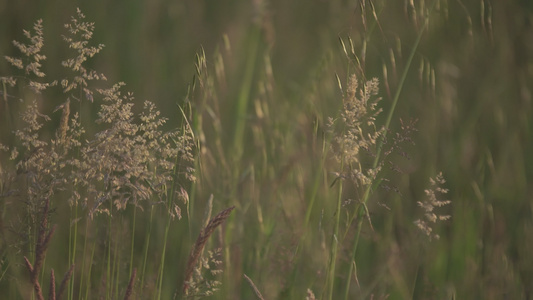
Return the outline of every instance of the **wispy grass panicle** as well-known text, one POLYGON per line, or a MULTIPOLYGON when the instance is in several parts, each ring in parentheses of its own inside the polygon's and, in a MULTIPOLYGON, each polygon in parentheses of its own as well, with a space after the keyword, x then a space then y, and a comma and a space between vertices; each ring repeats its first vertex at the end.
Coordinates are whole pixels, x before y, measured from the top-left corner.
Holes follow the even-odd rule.
POLYGON ((343 165, 350 170, 348 174, 343 172, 342 176, 352 178, 356 184, 366 185, 370 184, 378 170, 364 170, 361 164, 363 154, 367 155, 373 151, 379 139, 384 134, 384 128, 375 124, 376 118, 382 111, 378 104, 381 98, 377 97, 379 90, 379 82, 377 78, 367 81, 361 88, 355 75, 351 75, 349 79, 343 101, 343 109, 340 114, 339 120, 329 119, 329 129, 334 131, 334 154, 338 161, 342 161, 343 165), (339 129, 335 130, 337 120, 339 129))
MULTIPOLYGON (((63 188, 68 181, 68 177, 65 173, 65 167, 67 162, 63 152, 58 149, 59 142, 58 142, 59 137, 50 140, 42 138, 43 127, 49 124, 51 118, 47 115, 41 113, 37 101, 33 101, 22 114, 23 127, 14 131, 17 142, 17 144, 11 146, 11 158, 16 164, 17 172, 27 182, 21 192, 27 201, 29 215, 37 215, 38 209, 46 199, 50 199, 55 192, 63 188)), ((74 143, 68 142, 62 148, 67 151, 74 143)), ((68 129, 66 133, 71 133, 68 129)))
MULTIPOLYGON (((35 93, 39 93, 50 86, 54 85, 58 82, 56 81, 50 83, 44 82, 40 78, 47 76, 41 69, 42 65, 42 61, 46 60, 46 56, 41 53, 42 48, 44 45, 44 35, 42 21, 40 18, 33 26, 34 33, 26 30, 23 31, 24 35, 30 42, 26 44, 18 41, 12 41, 16 48, 21 52, 22 58, 16 57, 5 56, 5 59, 13 66, 24 71, 24 75, 16 77, 10 76, 4 77, 0 77, 0 81, 11 86, 14 86, 20 77, 26 79, 25 88, 28 88, 35 93)), ((7 99, 5 94, 5 99, 7 99)))
POLYGON ((431 239, 438 239, 441 237, 436 233, 434 231, 434 225, 438 222, 447 220, 452 217, 449 215, 440 214, 434 210, 436 209, 450 204, 451 200, 442 200, 438 199, 448 193, 448 189, 442 187, 446 182, 441 172, 433 178, 430 178, 430 188, 425 190, 426 198, 422 201, 417 202, 418 206, 424 210, 424 218, 419 219, 414 222, 421 232, 431 239))
MULTIPOLYGON (((119 83, 110 88, 96 90, 103 100, 96 123, 101 125, 100 130, 92 137, 85 135, 85 130, 81 127, 78 112, 68 120, 70 113, 70 100, 55 109, 63 111, 56 137, 52 144, 61 146, 65 149, 79 149, 80 156, 73 155, 63 158, 61 164, 70 166, 69 178, 73 179, 74 191, 71 200, 71 204, 81 200, 84 207, 88 208, 91 215, 96 212, 109 212, 109 207, 101 205, 110 200, 118 211, 124 209, 128 203, 138 205, 139 201, 150 200, 154 194, 158 196, 153 202, 161 202, 165 186, 174 180, 194 180, 193 159, 193 142, 190 129, 163 130, 167 118, 161 116, 153 103, 146 101, 142 112, 138 116, 133 112, 134 98, 132 93, 122 93, 121 88, 125 84, 119 83), (173 177, 175 168, 179 169, 177 174, 184 175, 181 179, 173 177)), ((42 148, 49 143, 39 140, 36 133, 42 126, 37 120, 38 116, 46 117, 38 112, 37 106, 33 106, 32 110, 27 113, 28 128, 18 134, 24 145, 31 148, 42 148)))
MULTIPOLYGON (((340 170, 334 173, 337 177, 333 183, 341 179, 338 185, 337 204, 335 212, 335 223, 331 240, 330 264, 328 271, 327 295, 325 299, 333 299, 333 292, 335 284, 337 253, 339 248, 340 226, 340 218, 343 200, 343 184, 342 179, 348 179, 358 186, 370 186, 374 181, 381 168, 381 164, 371 168, 364 167, 364 162, 374 155, 378 141, 383 136, 385 129, 376 125, 376 117, 383 111, 377 106, 381 98, 376 97, 379 91, 379 81, 375 78, 368 81, 360 88, 357 76, 351 75, 348 81, 346 91, 343 98, 343 107, 337 120, 329 119, 328 124, 330 132, 333 136, 333 153, 340 165, 340 170)), ((365 200, 357 199, 366 209, 365 200)), ((337 79, 341 87, 338 76, 337 79)))
POLYGON ((19 69, 24 70, 27 75, 31 73, 38 77, 44 77, 45 75, 40 69, 41 65, 41 61, 46 59, 46 56, 40 54, 42 48, 44 44, 44 35, 43 33, 42 18, 35 23, 33 28, 35 32, 35 35, 32 35, 30 31, 24 30, 24 36, 30 40, 30 44, 25 44, 17 41, 13 41, 13 43, 25 57, 26 61, 20 58, 11 57, 7 56, 5 57, 8 62, 19 69))
POLYGON ((63 36, 64 41, 67 42, 68 46, 75 51, 75 56, 62 61, 62 65, 76 73, 72 78, 65 78, 60 81, 65 93, 77 88, 84 93, 78 96, 77 100, 81 101, 82 97, 93 102, 93 93, 92 89, 88 88, 88 81, 95 80, 107 80, 104 74, 86 68, 84 64, 87 60, 97 54, 103 49, 104 45, 100 44, 97 46, 89 46, 89 43, 92 38, 94 30, 94 22, 84 22, 85 16, 78 7, 77 15, 72 17, 70 23, 65 24, 65 27, 68 31, 68 35, 63 36))

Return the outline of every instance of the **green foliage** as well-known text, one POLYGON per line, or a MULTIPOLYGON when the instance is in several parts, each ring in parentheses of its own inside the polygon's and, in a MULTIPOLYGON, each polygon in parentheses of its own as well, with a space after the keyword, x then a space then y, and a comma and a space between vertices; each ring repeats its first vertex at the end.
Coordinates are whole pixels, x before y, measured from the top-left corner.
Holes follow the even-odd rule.
POLYGON ((532 182, 531 99, 533 82, 530 8, 521 2, 461 1, 254 1, 248 4, 135 2, 115 6, 103 0, 82 7, 91 22, 68 2, 43 8, 20 1, 0 6, 0 28, 9 28, 0 38, 0 51, 5 58, 0 64, 0 296, 7 299, 56 299, 165 299, 178 298, 251 299, 526 299, 533 293, 533 244, 527 237, 533 233, 530 187, 532 182), (32 23, 36 14, 40 19, 29 32, 15 26, 32 23))

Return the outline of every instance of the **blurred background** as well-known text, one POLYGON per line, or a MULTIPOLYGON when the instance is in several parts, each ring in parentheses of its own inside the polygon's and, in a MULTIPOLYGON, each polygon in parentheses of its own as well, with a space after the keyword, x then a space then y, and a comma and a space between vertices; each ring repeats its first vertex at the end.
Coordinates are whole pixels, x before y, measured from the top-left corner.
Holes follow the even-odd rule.
MULTIPOLYGON (((43 18, 46 60, 42 67, 51 78, 63 72, 60 62, 70 51, 60 37, 78 6, 95 28, 92 44, 105 44, 103 51, 88 61, 88 66, 106 75, 108 81, 95 83, 96 87, 125 81, 127 90, 133 92, 140 108, 144 99, 155 102, 174 128, 183 122, 177 106, 191 106, 190 121, 200 141, 197 183, 191 186, 191 219, 201 219, 207 198, 214 194, 214 211, 236 204, 235 215, 228 222, 228 266, 219 299, 250 299, 254 293, 241 276, 247 273, 268 299, 303 299, 308 287, 320 298, 327 266, 331 219, 335 213, 334 176, 336 162, 328 158, 323 170, 319 164, 327 117, 336 117, 342 106, 342 94, 335 76, 344 88, 349 74, 355 73, 361 82, 375 77, 380 80, 381 125, 391 108, 396 91, 401 90, 391 125, 391 133, 400 128, 401 121, 417 120, 413 146, 408 147, 409 160, 400 160, 403 173, 385 172, 400 193, 376 192, 369 205, 376 232, 366 231, 357 253, 358 286, 353 284, 352 297, 400 299, 530 299, 533 295, 533 135, 532 106, 533 73, 533 2, 528 0, 500 1, 483 0, 327 1, 252 1, 209 0, 47 1, 0 1, 0 56, 19 56, 11 41, 23 39, 22 29, 30 29, 35 21, 43 18), (413 222, 421 212, 417 205, 429 185, 429 179, 442 170, 452 205, 445 209, 452 218, 436 227, 441 238, 424 245, 424 256, 413 242, 416 230, 413 222), (309 200, 315 193, 317 201, 311 211, 308 227, 304 227, 309 200), (299 237, 310 234, 317 236, 302 242, 299 237), (198 67, 200 58, 205 56, 205 68, 198 67), (383 202, 392 210, 382 209, 383 202)), ((177 233, 187 235, 187 242, 173 241, 177 257, 168 263, 182 265, 202 223, 189 222, 190 228, 176 228, 177 233)), ((12 101, 9 113, 4 102, 0 107, 0 137, 5 145, 13 141, 8 114, 16 119, 24 103, 12 101)), ((42 101, 41 108, 47 115, 65 99, 42 101)), ((0 77, 14 74, 13 68, 1 58, 0 77)), ((344 190, 343 199, 356 198, 357 186, 344 190)), ((349 280, 341 266, 337 282, 349 280)), ((342 253, 339 264, 347 266, 351 263, 342 253)), ((349 245, 338 251, 349 253, 349 245)))

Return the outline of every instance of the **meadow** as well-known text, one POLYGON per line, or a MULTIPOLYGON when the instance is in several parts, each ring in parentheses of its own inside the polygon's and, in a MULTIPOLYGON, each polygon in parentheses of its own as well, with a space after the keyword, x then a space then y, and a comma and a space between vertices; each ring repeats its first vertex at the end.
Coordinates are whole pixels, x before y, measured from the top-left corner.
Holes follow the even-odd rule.
POLYGON ((0 295, 0 299, 475 299, 530 299, 533 295, 533 110, 533 2, 480 0, 242 1, 38 1, 21 0, 0 2, 0 295))

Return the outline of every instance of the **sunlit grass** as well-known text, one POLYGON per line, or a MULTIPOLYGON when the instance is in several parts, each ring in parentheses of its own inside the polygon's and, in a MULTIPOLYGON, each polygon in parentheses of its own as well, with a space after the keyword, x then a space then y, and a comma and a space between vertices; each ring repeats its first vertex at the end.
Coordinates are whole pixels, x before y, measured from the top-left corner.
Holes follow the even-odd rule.
POLYGON ((63 299, 169 299, 173 298, 255 299, 475 299, 528 298, 533 278, 529 237, 533 227, 528 185, 531 181, 530 130, 532 72, 528 44, 527 8, 482 0, 470 3, 437 1, 284 2, 255 1, 251 7, 190 4, 186 11, 178 4, 165 7, 163 15, 151 3, 107 24, 105 13, 86 8, 88 23, 80 10, 64 21, 69 24, 61 33, 45 15, 30 31, 16 34, 17 44, 1 48, 9 58, 1 63, 0 192, 0 294, 10 299, 38 299, 62 292, 62 278, 68 278, 63 299), (128 17, 135 18, 134 33, 117 37, 115 24, 128 17), (118 78, 133 78, 134 85, 107 83, 118 78), (195 35, 180 33, 187 28, 194 28, 195 35), (148 94, 153 100, 139 101, 148 94))

